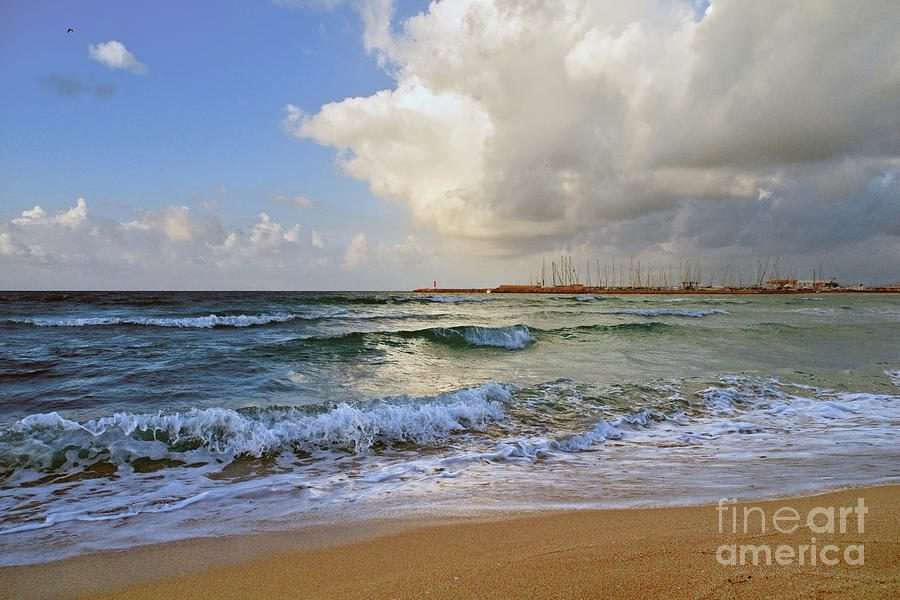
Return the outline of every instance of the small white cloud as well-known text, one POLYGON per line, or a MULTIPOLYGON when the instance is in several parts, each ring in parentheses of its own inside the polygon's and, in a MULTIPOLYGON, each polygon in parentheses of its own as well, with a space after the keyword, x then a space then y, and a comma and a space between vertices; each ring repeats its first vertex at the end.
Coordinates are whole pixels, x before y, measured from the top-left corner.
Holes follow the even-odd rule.
POLYGON ((220 240, 223 235, 221 227, 217 222, 198 219, 193 215, 188 207, 182 206, 168 206, 159 211, 142 211, 140 218, 130 222, 121 224, 122 228, 129 230, 152 231, 163 234, 170 242, 190 242, 198 240, 204 240, 212 243, 220 240))
POLYGON ((302 196, 288 197, 282 194, 278 194, 273 197, 276 201, 286 205, 307 208, 311 208, 319 206, 320 202, 310 198, 302 196))
POLYGON ((84 198, 78 198, 76 207, 74 207, 68 211, 56 216, 55 221, 60 225, 71 228, 75 228, 86 220, 87 216, 87 208, 84 198))
POLYGON ((323 237, 320 232, 314 229, 311 233, 311 241, 312 245, 318 248, 325 248, 325 243, 323 237))
POLYGON ((12 223, 18 225, 24 225, 45 223, 46 217, 46 213, 38 204, 32 210, 24 210, 19 218, 12 219, 12 223))
POLYGON ((300 226, 296 223, 292 228, 284 233, 283 238, 288 242, 295 243, 299 242, 299 238, 300 226))
POLYGON ((288 244, 296 244, 299 240, 299 233, 300 229, 299 225, 295 225, 291 228, 286 230, 280 223, 273 222, 267 213, 260 213, 260 222, 254 225, 251 230, 249 238, 250 247, 245 250, 245 254, 254 255, 258 253, 260 249, 265 249, 278 251, 288 244))
POLYGON ((346 270, 353 270, 360 266, 368 257, 368 241, 364 233, 358 233, 352 240, 346 251, 341 267, 346 270))
POLYGON ((104 43, 95 44, 89 44, 89 55, 90 59, 103 64, 112 69, 125 69, 138 74, 144 74, 147 70, 147 65, 137 60, 133 54, 126 49, 124 45, 117 41, 112 40, 104 43))
POLYGON ((57 225, 69 228, 75 228, 87 219, 87 208, 84 198, 78 198, 76 206, 66 211, 53 216, 48 216, 46 212, 37 204, 33 209, 23 211, 20 217, 13 219, 12 223, 19 226, 40 225, 57 225))

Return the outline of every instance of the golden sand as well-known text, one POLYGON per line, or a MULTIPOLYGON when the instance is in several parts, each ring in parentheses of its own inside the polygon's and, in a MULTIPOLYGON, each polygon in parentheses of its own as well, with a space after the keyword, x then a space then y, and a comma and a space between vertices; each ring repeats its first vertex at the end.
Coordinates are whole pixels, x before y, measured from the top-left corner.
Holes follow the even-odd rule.
MULTIPOLYGON (((844 491, 816 496, 725 506, 721 511, 714 506, 550 512, 518 517, 434 525, 383 523, 349 527, 333 526, 286 533, 187 541, 82 557, 41 565, 0 569, 0 595, 5 598, 64 597, 175 599, 353 598, 900 598, 900 485, 844 491), (835 507, 836 518, 842 507, 856 507, 861 497, 868 509, 861 533, 856 512, 846 516, 846 533, 815 533, 805 525, 807 513, 815 507, 835 507), (764 563, 753 565, 751 553, 745 554, 747 565, 723 566, 716 558, 728 559, 729 553, 718 549, 731 544, 793 548, 792 564, 764 563), (774 530, 772 517, 780 506, 798 511, 802 524, 791 534, 774 530), (769 517, 766 534, 759 529, 760 511, 749 512, 749 533, 743 533, 742 507, 759 507, 769 517), (826 560, 838 559, 837 565, 823 565, 821 550, 830 544, 837 548, 825 551, 826 560), (864 546, 862 565, 847 564, 845 557, 857 562, 859 545, 864 546), (816 545, 816 565, 809 564, 811 546, 816 545), (738 535, 731 531, 736 508, 738 535), (804 565, 798 564, 797 549, 805 555, 804 565)), ((781 513, 780 529, 791 530, 790 510, 781 513)), ((827 514, 813 519, 816 526, 827 524, 827 514)))

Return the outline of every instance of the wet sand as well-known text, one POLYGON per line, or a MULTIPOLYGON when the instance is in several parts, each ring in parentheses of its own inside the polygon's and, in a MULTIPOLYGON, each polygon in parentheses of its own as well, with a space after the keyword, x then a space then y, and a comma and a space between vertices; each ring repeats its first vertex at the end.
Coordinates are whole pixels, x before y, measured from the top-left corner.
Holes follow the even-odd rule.
MULTIPOLYGON (((900 597, 900 486, 881 486, 789 499, 709 506, 569 511, 475 519, 449 523, 391 522, 315 527, 293 532, 185 541, 79 557, 47 564, 0 569, 0 598, 241 598, 895 598, 900 597), (807 513, 815 507, 835 507, 835 533, 815 533, 806 526, 807 513), (752 565, 753 551, 744 554, 746 564, 721 565, 731 554, 720 546, 767 546, 773 553, 770 565, 760 549, 759 565, 752 565), (767 516, 767 531, 762 534, 758 509, 749 512, 748 533, 743 532, 743 507, 759 507, 767 516), (775 530, 772 517, 783 506, 779 528, 789 532, 793 526, 791 509, 796 510, 801 523, 791 534, 775 530), (790 564, 777 564, 779 546, 787 546, 794 554, 790 564), (855 508, 845 515, 845 533, 840 533, 840 507, 855 508), (859 528, 859 498, 868 510, 859 528), (811 564, 811 545, 816 545, 816 565, 811 564), (838 564, 822 564, 823 557, 838 564)), ((826 526, 827 513, 814 517, 814 525, 826 526)), ((780 550, 783 563, 789 550, 780 550)))

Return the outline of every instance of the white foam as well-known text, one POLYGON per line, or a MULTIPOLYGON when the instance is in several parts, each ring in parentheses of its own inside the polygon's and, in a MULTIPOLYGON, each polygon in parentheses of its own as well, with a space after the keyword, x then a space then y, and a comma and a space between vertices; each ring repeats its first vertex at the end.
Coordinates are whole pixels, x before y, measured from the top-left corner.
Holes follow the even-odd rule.
POLYGON ((163 513, 178 510, 193 504, 210 495, 208 491, 194 496, 171 501, 156 500, 151 503, 139 507, 135 506, 124 510, 107 514, 94 514, 87 512, 52 513, 41 521, 28 523, 18 526, 0 530, 0 535, 10 534, 46 528, 56 524, 72 521, 93 522, 118 520, 146 513, 163 513))
POLYGON ((214 314, 197 317, 94 317, 48 320, 49 319, 15 319, 15 322, 26 323, 41 327, 78 327, 120 325, 132 325, 183 328, 243 327, 279 322, 285 322, 304 317, 283 313, 275 314, 221 316, 214 314))
POLYGON ((13 431, 22 432, 35 428, 57 428, 67 430, 84 429, 79 423, 63 418, 56 411, 51 413, 37 414, 30 415, 20 420, 13 427, 13 431))
POLYGON ((309 376, 298 372, 291 370, 287 373, 287 377, 289 381, 297 385, 306 385, 309 381, 309 376))
POLYGON ((719 414, 729 414, 735 410, 735 404, 740 403, 746 403, 749 401, 748 397, 739 391, 733 388, 728 388, 711 387, 698 391, 697 394, 704 402, 709 410, 719 414))
POLYGON ((135 455, 146 457, 153 447, 162 448, 159 441, 142 441, 150 432, 155 440, 165 440, 171 445, 195 442, 216 454, 260 456, 280 450, 338 448, 364 454, 376 443, 412 442, 421 445, 433 443, 465 430, 480 430, 505 416, 501 401, 508 401, 515 387, 492 383, 425 399, 400 399, 394 403, 380 401, 357 405, 341 403, 320 414, 310 414, 294 408, 272 409, 249 415, 231 409, 219 408, 193 409, 185 413, 157 414, 118 413, 112 416, 91 420, 81 424, 64 419, 56 413, 28 416, 14 425, 12 430, 26 435, 26 442, 46 446, 47 452, 31 454, 34 459, 51 460, 54 440, 66 446, 95 447, 98 437, 111 450, 118 451, 125 460, 135 455), (59 439, 56 431, 81 431, 81 440, 69 435, 59 439))
POLYGON ((763 431, 763 427, 751 422, 737 422, 725 421, 719 424, 719 428, 728 432, 747 433, 755 433, 763 431))
POLYGON ((892 384, 896 386, 900 386, 900 369, 893 370, 885 370, 884 374, 888 376, 892 384))
POLYGON ((619 439, 623 437, 623 432, 617 429, 615 425, 604 420, 599 422, 591 429, 585 433, 569 437, 558 442, 559 449, 569 452, 587 451, 597 444, 610 439, 619 439))

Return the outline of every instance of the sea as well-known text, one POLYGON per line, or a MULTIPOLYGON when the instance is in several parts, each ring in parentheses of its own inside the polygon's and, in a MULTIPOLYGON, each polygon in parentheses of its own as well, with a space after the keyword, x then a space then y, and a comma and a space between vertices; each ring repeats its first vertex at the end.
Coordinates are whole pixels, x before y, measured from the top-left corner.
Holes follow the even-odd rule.
POLYGON ((185 538, 285 530, 311 525, 409 517, 449 518, 532 510, 671 505, 712 502, 721 498, 758 499, 900 481, 900 294, 724 295, 614 295, 442 294, 383 292, 0 292, 0 565, 40 563, 75 555, 185 538))

